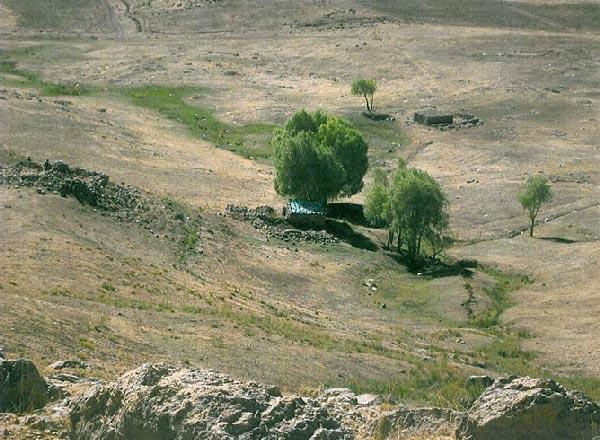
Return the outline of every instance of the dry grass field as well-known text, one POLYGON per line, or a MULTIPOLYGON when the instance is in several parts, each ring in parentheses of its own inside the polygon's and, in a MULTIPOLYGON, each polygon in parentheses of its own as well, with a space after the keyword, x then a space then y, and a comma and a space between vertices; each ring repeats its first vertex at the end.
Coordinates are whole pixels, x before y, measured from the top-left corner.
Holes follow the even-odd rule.
POLYGON ((88 374, 109 378, 144 361, 159 360, 210 367, 240 377, 278 384, 292 391, 334 384, 393 395, 401 399, 461 407, 470 399, 463 380, 469 374, 531 374, 555 376, 600 399, 600 148, 600 3, 590 2, 470 0, 384 1, 341 0, 257 1, 222 0, 38 1, 0 0, 0 166, 28 156, 37 161, 56 160, 108 174, 112 181, 137 186, 165 204, 171 200, 200 215, 199 252, 180 265, 181 244, 54 194, 38 195, 34 189, 0 186, 0 345, 11 355, 25 355, 43 365, 61 358, 80 357, 94 366, 88 374), (451 265, 432 273, 412 274, 383 249, 384 232, 348 224, 367 246, 347 242, 325 245, 269 239, 248 224, 218 214, 229 204, 283 207, 284 200, 274 193, 268 143, 271 130, 300 108, 321 109, 354 122, 369 142, 370 164, 392 168, 399 158, 436 176, 449 196, 453 245, 446 253, 450 258, 478 259, 480 266, 467 275, 451 265), (540 214, 542 222, 534 239, 523 233, 528 221, 515 196, 528 175, 549 175, 555 196, 540 214), (477 115, 484 125, 445 132, 411 123, 413 111, 428 107, 477 115), (350 82, 359 75, 378 79, 375 109, 394 115, 395 121, 377 122, 361 117, 362 101, 350 94, 350 82), (478 313, 501 310, 500 324, 478 325, 469 319, 464 304, 472 289, 478 313), (204 131, 191 131, 185 115, 198 111, 206 122, 204 131), (363 286, 366 279, 377 280, 377 293, 363 286))

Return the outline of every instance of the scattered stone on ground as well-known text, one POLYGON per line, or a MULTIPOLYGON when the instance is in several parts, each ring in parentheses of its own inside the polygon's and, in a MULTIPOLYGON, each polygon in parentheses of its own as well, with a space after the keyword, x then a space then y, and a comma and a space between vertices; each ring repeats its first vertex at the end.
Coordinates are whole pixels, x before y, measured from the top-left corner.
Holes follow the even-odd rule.
POLYGON ((600 425, 600 405, 590 401, 582 393, 567 390, 553 380, 525 378, 499 378, 479 397, 468 411, 456 432, 457 440, 575 440, 583 439, 590 440, 598 434, 597 430, 600 425))
MULTIPOLYGON (((112 217, 115 221, 132 223, 147 230, 156 238, 164 238, 185 243, 190 232, 202 230, 202 220, 199 214, 176 202, 169 199, 162 199, 129 185, 112 183, 107 175, 70 166, 61 161, 51 162, 47 160, 42 166, 28 158, 12 166, 0 168, 0 185, 10 185, 17 189, 23 187, 35 187, 39 195, 51 194, 75 197, 82 205, 89 205, 102 215, 112 217)), ((190 254, 196 251, 187 249, 190 254)))
POLYGON ((48 369, 54 370, 71 369, 85 369, 89 367, 85 362, 78 360, 74 359, 70 359, 66 360, 57 361, 49 365, 48 369))
POLYGON ((338 243, 339 239, 326 231, 306 230, 297 229, 288 224, 283 218, 277 216, 276 212, 271 206, 262 206, 252 209, 245 206, 240 206, 229 204, 221 215, 249 223, 256 229, 261 230, 269 237, 278 239, 287 242, 306 241, 325 245, 328 244, 338 243))
POLYGON ((373 293, 377 292, 378 289, 375 280, 371 279, 366 279, 368 280, 363 281, 363 285, 368 288, 369 294, 370 295, 373 293))
POLYGON ((30 411, 43 407, 55 395, 54 391, 39 373, 35 365, 30 360, 22 359, 10 360, 2 359, 0 362, 0 412, 11 412, 18 413, 30 411))

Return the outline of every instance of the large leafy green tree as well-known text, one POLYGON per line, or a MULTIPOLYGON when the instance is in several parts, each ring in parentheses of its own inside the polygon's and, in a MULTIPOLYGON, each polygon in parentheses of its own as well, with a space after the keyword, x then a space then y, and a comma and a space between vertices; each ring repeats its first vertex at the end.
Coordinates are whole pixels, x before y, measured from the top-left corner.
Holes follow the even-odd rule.
POLYGON ((448 216, 446 211, 447 199, 440 185, 434 178, 424 171, 417 169, 404 169, 395 174, 389 201, 393 211, 393 216, 399 229, 399 234, 403 234, 406 242, 410 262, 415 263, 421 252, 423 239, 435 234, 439 236, 448 224, 448 216))
POLYGON ((326 121, 320 125, 316 135, 318 143, 325 148, 331 149, 336 158, 339 160, 346 173, 346 179, 340 191, 340 196, 350 196, 361 191, 363 187, 363 178, 368 169, 368 161, 367 156, 368 146, 358 131, 353 128, 346 122, 341 119, 329 117, 326 121))
POLYGON ((293 115, 283 128, 275 130, 272 141, 274 152, 274 163, 276 172, 275 189, 280 194, 303 200, 322 203, 340 196, 350 196, 362 190, 362 179, 368 168, 367 145, 358 131, 341 119, 326 115, 319 111, 312 114, 302 110, 293 115))
POLYGON ((542 205, 550 201, 552 197, 552 193, 547 178, 540 176, 531 176, 528 180, 523 190, 518 195, 518 199, 524 209, 528 211, 530 223, 529 228, 530 237, 533 237, 536 218, 542 205))
POLYGON ((435 255, 444 243, 441 237, 442 232, 448 227, 448 216, 446 211, 447 199, 439 183, 432 177, 424 171, 416 169, 406 169, 400 163, 397 170, 393 175, 390 182, 380 176, 381 171, 374 174, 374 183, 367 194, 364 208, 366 218, 375 226, 385 227, 389 230, 388 247, 395 233, 398 237, 398 252, 405 243, 411 264, 415 264, 422 251, 422 243, 428 241, 435 255))

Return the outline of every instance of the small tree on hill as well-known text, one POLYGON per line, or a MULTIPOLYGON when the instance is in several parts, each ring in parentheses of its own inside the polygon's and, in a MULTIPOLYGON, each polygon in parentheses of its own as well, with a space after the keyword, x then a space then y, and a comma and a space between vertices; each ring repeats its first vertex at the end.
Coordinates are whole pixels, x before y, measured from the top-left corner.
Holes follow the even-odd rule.
POLYGON ((552 197, 552 193, 547 178, 540 176, 531 176, 528 180, 523 190, 518 195, 518 199, 524 209, 528 211, 530 223, 529 228, 530 237, 533 237, 536 218, 542 205, 550 201, 552 197))
POLYGON ((328 116, 319 111, 312 114, 302 110, 293 115, 283 129, 275 129, 272 141, 274 151, 274 163, 276 172, 275 189, 280 194, 307 201, 324 203, 339 196, 350 196, 360 191, 363 185, 362 180, 368 168, 367 152, 368 147, 358 131, 339 118, 328 116))
POLYGON ((369 112, 373 111, 373 95, 377 89, 377 85, 375 80, 371 79, 370 80, 364 79, 357 79, 353 81, 351 88, 351 93, 355 96, 363 96, 365 100, 367 109, 369 112))

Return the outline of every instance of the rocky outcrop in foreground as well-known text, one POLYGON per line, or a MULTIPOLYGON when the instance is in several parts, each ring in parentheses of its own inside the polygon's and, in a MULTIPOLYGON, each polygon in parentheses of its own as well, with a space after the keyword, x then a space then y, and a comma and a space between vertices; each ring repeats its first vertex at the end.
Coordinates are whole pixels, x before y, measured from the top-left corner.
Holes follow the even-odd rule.
POLYGON ((53 394, 53 390, 41 376, 35 366, 31 361, 23 359, 7 360, 0 358, 0 413, 5 412, 20 412, 29 411, 43 407, 49 401, 53 394))
POLYGON ((600 406, 588 400, 581 393, 567 390, 552 380, 526 378, 498 379, 484 392, 472 406, 457 431, 457 440, 591 440, 600 434, 600 406))
MULTIPOLYGON (((345 388, 329 388, 312 397, 281 394, 278 388, 251 382, 241 382, 211 370, 174 367, 162 364, 146 364, 108 384, 63 373, 53 374, 50 385, 41 377, 32 363, 26 360, 0 360, 0 438, 44 438, 50 439, 99 440, 277 439, 311 440, 324 439, 367 439, 430 438, 456 438, 460 440, 593 440, 600 432, 600 406, 586 399, 581 393, 567 390, 552 380, 524 378, 507 378, 495 380, 466 413, 442 408, 418 408, 384 405, 381 397, 373 395, 357 395, 345 388), (22 414, 34 410, 34 414, 22 414)), ((74 371, 84 366, 69 360, 50 365, 54 372, 58 366, 74 371)), ((487 378, 476 377, 476 383, 488 383, 487 378)))
POLYGON ((278 389, 253 382, 238 382, 224 375, 209 370, 177 369, 163 364, 155 365, 147 364, 126 374, 110 385, 94 388, 74 403, 71 414, 72 438, 82 440, 203 439, 347 439, 353 438, 352 432, 322 399, 282 396, 278 389))

